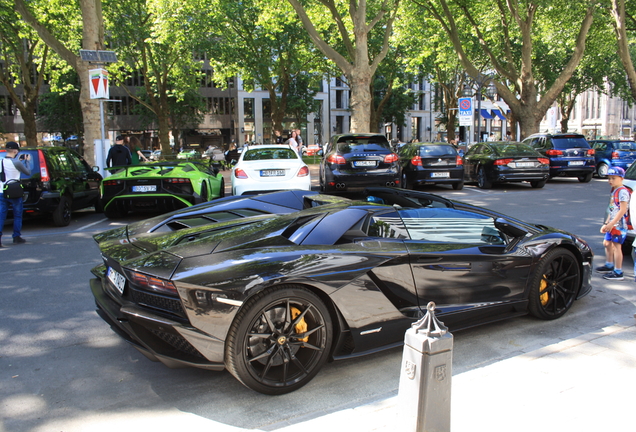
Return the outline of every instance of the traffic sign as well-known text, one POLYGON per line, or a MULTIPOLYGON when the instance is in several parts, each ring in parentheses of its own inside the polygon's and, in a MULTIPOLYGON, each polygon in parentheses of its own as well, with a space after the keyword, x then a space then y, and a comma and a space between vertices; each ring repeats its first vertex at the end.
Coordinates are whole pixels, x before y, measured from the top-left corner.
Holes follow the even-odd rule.
POLYGON ((459 126, 468 126, 472 125, 473 117, 473 111, 472 98, 458 98, 458 110, 459 126))

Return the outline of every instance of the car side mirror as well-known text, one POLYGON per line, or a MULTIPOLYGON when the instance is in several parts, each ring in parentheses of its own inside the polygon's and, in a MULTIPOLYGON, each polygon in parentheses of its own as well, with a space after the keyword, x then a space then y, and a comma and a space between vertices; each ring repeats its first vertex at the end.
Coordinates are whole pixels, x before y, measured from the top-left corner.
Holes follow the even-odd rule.
POLYGON ((92 171, 95 172, 99 172, 100 170, 98 166, 92 166, 92 171))

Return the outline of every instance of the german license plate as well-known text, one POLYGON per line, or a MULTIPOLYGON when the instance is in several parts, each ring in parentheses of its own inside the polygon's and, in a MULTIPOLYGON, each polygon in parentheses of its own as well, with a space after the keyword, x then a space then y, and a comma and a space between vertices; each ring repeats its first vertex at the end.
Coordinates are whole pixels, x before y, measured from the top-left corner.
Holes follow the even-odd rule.
POLYGON ((534 163, 532 162, 516 162, 516 167, 520 168, 523 167, 533 167, 534 165, 534 163))
POLYGON ((285 170, 261 170, 260 172, 260 176, 263 177, 285 176, 285 170))
POLYGON ((123 275, 122 275, 118 272, 112 268, 109 267, 107 272, 107 276, 110 282, 117 288, 121 295, 122 294, 123 294, 124 289, 126 280, 123 275))
POLYGON ((569 161, 568 164, 570 166, 580 166, 585 165, 585 161, 569 161))
POLYGON ((448 178, 450 177, 450 173, 448 172, 435 172, 431 173, 431 175, 432 178, 448 178))
POLYGON ((135 192, 156 192, 158 186, 154 185, 135 185, 137 186, 132 186, 132 191, 135 192))
POLYGON ((375 167, 376 165, 376 161, 369 160, 366 160, 362 161, 354 161, 354 166, 357 167, 375 167))

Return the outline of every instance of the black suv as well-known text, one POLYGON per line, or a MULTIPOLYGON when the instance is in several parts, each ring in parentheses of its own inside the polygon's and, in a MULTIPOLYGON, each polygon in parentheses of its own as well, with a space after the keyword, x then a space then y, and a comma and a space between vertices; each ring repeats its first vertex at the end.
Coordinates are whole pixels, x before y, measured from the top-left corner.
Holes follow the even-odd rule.
POLYGON ((530 136, 524 139, 523 143, 531 146, 540 153, 546 156, 550 161, 550 177, 562 176, 565 177, 577 177, 579 181, 585 183, 591 181, 593 175, 595 171, 595 164, 594 151, 589 144, 583 135, 574 133, 538 133, 530 136))
MULTIPOLYGON (((101 211, 101 203, 99 195, 99 188, 102 177, 97 171, 97 167, 92 168, 77 152, 65 147, 22 147, 17 157, 31 172, 30 177, 21 173, 21 180, 25 191, 24 202, 24 216, 39 214, 51 215, 54 226, 66 226, 70 223, 72 211, 94 206, 97 211, 101 211)), ((5 150, 0 150, 0 158, 4 158, 6 154, 5 150)))
POLYGON ((392 149, 386 137, 382 134, 356 133, 332 136, 325 148, 320 167, 320 191, 325 192, 345 192, 360 191, 367 187, 374 186, 400 186, 400 180, 399 157, 392 149))

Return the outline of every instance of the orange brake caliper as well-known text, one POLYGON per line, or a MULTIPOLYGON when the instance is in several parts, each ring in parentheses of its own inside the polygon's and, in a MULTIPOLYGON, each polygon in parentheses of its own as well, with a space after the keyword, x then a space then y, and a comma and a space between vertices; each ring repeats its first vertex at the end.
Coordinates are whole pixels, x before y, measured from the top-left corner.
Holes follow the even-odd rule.
MULTIPOLYGON (((543 306, 544 306, 548 303, 549 299, 549 295, 547 291, 540 295, 540 301, 543 306)), ((540 293, 546 289, 548 285, 548 283, 544 274, 543 277, 540 283, 539 291, 540 293)))
MULTIPOLYGON (((307 324, 304 318, 303 318, 296 324, 295 329, 296 333, 304 333, 308 330, 307 324)), ((295 307, 291 307, 292 320, 297 318, 301 313, 301 311, 295 307)), ((309 337, 308 336, 306 337, 298 340, 305 342, 308 342, 309 337)))

